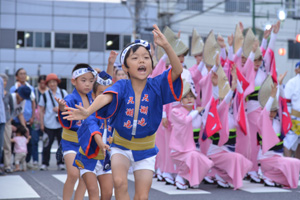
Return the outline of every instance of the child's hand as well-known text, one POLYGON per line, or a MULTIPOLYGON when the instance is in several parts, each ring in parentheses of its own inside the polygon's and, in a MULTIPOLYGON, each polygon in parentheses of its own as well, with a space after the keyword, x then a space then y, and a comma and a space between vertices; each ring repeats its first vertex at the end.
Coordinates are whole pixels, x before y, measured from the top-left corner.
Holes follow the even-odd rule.
POLYGON ((204 107, 197 107, 196 109, 200 114, 203 109, 204 111, 204 107))
POLYGON ((270 35, 272 31, 273 27, 273 24, 270 29, 266 29, 264 32, 264 37, 263 35, 264 39, 267 39, 270 35))
POLYGON ((154 29, 152 32, 154 36, 154 40, 155 44, 156 44, 162 47, 162 48, 167 47, 165 46, 169 44, 166 38, 162 32, 160 30, 156 24, 153 25, 154 29))
POLYGON ((112 64, 113 65, 114 64, 118 54, 116 51, 111 51, 108 59, 108 64, 112 64))
POLYGON ((237 77, 236 70, 236 66, 234 63, 233 66, 231 70, 232 79, 231 86, 231 90, 234 91, 235 91, 235 90, 237 86, 237 77))
POLYGON ((221 35, 218 35, 217 40, 218 43, 221 48, 225 48, 226 46, 224 39, 221 35))
POLYGON ((220 62, 219 53, 216 54, 215 62, 216 64, 215 63, 216 67, 218 67, 220 66, 220 62))
POLYGON ((278 77, 278 81, 279 85, 282 85, 283 80, 285 77, 287 73, 287 70, 284 74, 280 74, 279 79, 278 77))
POLYGON ((106 140, 110 143, 108 144, 112 144, 113 140, 113 137, 109 136, 110 137, 106 140))
POLYGON ((211 79, 213 86, 217 86, 218 84, 218 75, 214 72, 212 71, 211 79))
POLYGON ((229 46, 233 46, 233 35, 232 33, 229 37, 228 35, 228 44, 229 46))
POLYGON ((168 122, 167 118, 162 118, 162 125, 166 128, 168 128, 168 122))
POLYGON ((273 86, 272 85, 271 97, 275 98, 277 91, 277 85, 275 82, 273 86))
POLYGON ((278 20, 276 24, 272 26, 275 27, 273 29, 273 33, 277 34, 279 32, 280 26, 280 20, 278 20))
POLYGON ((75 120, 81 120, 86 119, 89 115, 87 109, 85 109, 81 104, 79 105, 75 105, 76 108, 68 107, 67 106, 66 110, 69 110, 62 113, 64 115, 69 115, 62 118, 65 119, 66 119, 70 121, 75 120))
POLYGON ((243 33, 244 27, 242 23, 243 22, 239 22, 239 27, 242 33, 243 33))
POLYGON ((99 146, 99 147, 105 157, 106 153, 106 150, 110 151, 110 146, 106 144, 105 145, 102 141, 99 146))
POLYGON ((63 112, 64 110, 65 112, 66 102, 64 99, 60 99, 55 97, 55 99, 59 105, 59 110, 63 112))

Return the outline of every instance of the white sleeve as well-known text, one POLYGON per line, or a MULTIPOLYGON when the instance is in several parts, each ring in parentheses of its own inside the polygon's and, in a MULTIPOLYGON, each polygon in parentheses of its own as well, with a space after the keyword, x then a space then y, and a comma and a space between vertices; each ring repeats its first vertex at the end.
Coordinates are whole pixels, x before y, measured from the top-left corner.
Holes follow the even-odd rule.
POLYGON ((193 110, 187 115, 192 116, 193 120, 194 119, 198 116, 196 115, 199 115, 199 112, 197 110, 193 110))
POLYGON ((213 95, 214 99, 218 99, 219 97, 219 90, 218 86, 213 86, 212 91, 213 91, 213 95))
POLYGON ((220 56, 225 60, 226 58, 226 49, 225 48, 221 48, 220 56))
POLYGON ((234 54, 233 53, 233 46, 229 46, 228 49, 228 59, 231 61, 233 61, 234 54))
POLYGON ((276 34, 272 32, 271 35, 270 41, 268 47, 269 48, 272 50, 274 50, 276 38, 277 38, 277 34, 276 34))
POLYGON ((241 95, 243 93, 243 89, 241 84, 239 80, 237 80, 237 90, 241 95))
POLYGON ((201 73, 203 69, 204 66, 205 68, 205 65, 203 61, 201 61, 198 66, 197 68, 201 73))
POLYGON ((227 104, 229 104, 231 99, 232 99, 233 95, 233 91, 231 90, 230 90, 229 91, 226 95, 224 99, 225 100, 227 104))
POLYGON ((255 53, 251 51, 249 56, 248 59, 251 59, 253 62, 255 58, 255 53))
POLYGON ((168 58, 167 54, 165 54, 160 58, 165 62, 166 62, 168 58))
POLYGON ((162 118, 167 118, 167 115, 165 111, 163 111, 162 116, 162 118))
POLYGON ((236 56, 241 57, 243 52, 243 50, 241 46, 240 49, 236 52, 236 56))
POLYGON ((272 103, 273 105, 274 98, 270 96, 265 106, 265 108, 269 111, 271 111, 272 103))
POLYGON ((279 95, 283 98, 285 98, 285 95, 283 85, 279 85, 279 95))
POLYGON ((292 81, 290 79, 285 86, 284 90, 285 96, 287 99, 291 99, 293 94, 294 89, 292 85, 292 81))
POLYGON ((261 44, 261 48, 266 49, 267 47, 267 39, 263 38, 261 44))

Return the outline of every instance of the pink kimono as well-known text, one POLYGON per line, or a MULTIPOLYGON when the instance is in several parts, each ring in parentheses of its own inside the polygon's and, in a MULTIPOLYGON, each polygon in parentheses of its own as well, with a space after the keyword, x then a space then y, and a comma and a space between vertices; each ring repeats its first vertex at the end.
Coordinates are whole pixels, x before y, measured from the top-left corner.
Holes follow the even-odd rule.
POLYGON ((172 109, 171 120, 173 127, 169 145, 171 150, 171 156, 175 163, 178 169, 178 175, 188 180, 191 186, 199 185, 203 179, 213 165, 213 162, 206 156, 196 149, 196 146, 193 137, 193 127, 192 122, 193 120, 192 116, 189 116, 189 112, 183 107, 179 107, 181 108, 176 108, 172 109))

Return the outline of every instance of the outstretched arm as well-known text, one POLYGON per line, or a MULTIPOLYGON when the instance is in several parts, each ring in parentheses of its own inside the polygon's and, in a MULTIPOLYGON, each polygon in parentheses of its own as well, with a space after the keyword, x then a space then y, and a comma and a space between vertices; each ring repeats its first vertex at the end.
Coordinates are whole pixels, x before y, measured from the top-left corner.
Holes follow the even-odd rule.
POLYGON ((70 121, 75 120, 81 120, 85 119, 93 113, 100 109, 111 102, 113 99, 113 94, 109 93, 106 94, 102 94, 96 97, 96 98, 92 104, 86 109, 80 105, 75 105, 76 108, 67 107, 66 110, 68 110, 68 111, 61 113, 64 115, 68 115, 62 118, 70 121))
POLYGON ((172 81, 174 81, 181 75, 182 71, 183 71, 182 66, 176 54, 169 43, 166 38, 160 30, 156 24, 154 26, 153 24, 154 29, 152 32, 154 36, 154 42, 158 45, 162 47, 164 49, 168 56, 172 67, 172 71, 171 75, 172 77, 172 81))

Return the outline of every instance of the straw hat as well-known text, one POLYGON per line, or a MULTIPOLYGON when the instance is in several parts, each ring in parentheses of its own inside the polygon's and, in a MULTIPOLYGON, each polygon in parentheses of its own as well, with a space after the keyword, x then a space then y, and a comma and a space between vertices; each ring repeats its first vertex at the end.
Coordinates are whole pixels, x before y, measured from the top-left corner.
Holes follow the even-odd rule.
POLYGON ((191 91, 192 93, 195 97, 196 99, 197 95, 195 89, 190 82, 186 81, 186 79, 181 80, 183 81, 183 90, 182 97, 184 97, 191 91))
MULTIPOLYGON (((268 76, 264 81, 261 87, 260 88, 258 95, 258 100, 261 106, 264 107, 266 104, 268 100, 271 95, 272 87, 274 85, 273 80, 271 76, 272 75, 268 75, 268 76)), ((278 100, 275 98, 272 105, 271 110, 272 111, 274 111, 278 109, 278 100)))
POLYGON ((204 43, 201 37, 194 28, 193 31, 192 35, 191 48, 191 55, 194 56, 202 53, 203 51, 204 43))
POLYGON ((163 33, 172 47, 175 52, 177 56, 182 55, 182 54, 187 55, 189 49, 188 48, 182 41, 180 38, 178 38, 176 34, 167 26, 166 26, 163 32, 163 33))
MULTIPOLYGON (((243 45, 243 57, 244 55, 247 59, 248 57, 249 56, 251 51, 252 51, 252 47, 254 42, 256 39, 256 38, 251 28, 249 28, 246 34, 243 45)), ((262 53, 259 47, 258 47, 255 53, 255 59, 258 59, 261 55, 262 57, 262 53)))
POLYGON ((208 65, 212 66, 215 65, 215 56, 216 56, 219 51, 220 53, 220 48, 218 44, 214 35, 213 31, 210 31, 210 32, 205 42, 203 52, 203 59, 205 64, 208 65))
POLYGON ((219 96, 220 99, 224 99, 224 98, 229 91, 230 89, 230 87, 228 79, 222 67, 220 66, 217 71, 218 79, 219 96))
POLYGON ((233 41, 234 49, 234 53, 235 53, 241 48, 243 44, 244 38, 243 34, 239 26, 239 24, 237 24, 235 30, 233 41))

